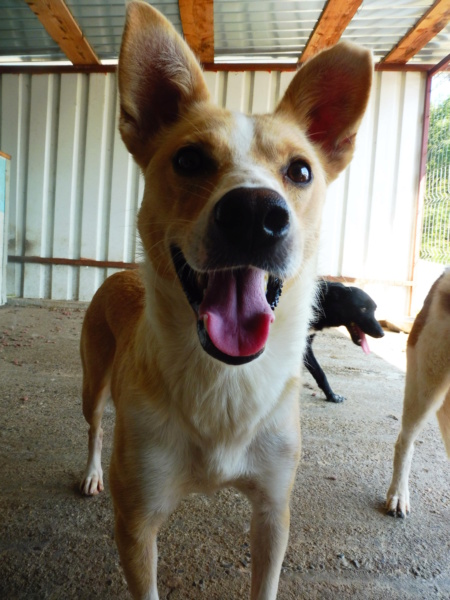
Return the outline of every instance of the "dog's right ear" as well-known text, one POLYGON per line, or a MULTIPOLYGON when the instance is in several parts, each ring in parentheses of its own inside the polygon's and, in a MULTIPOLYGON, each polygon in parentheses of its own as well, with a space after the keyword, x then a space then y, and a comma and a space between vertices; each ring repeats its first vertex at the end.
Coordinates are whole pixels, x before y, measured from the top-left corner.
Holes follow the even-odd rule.
POLYGON ((142 169, 146 167, 154 150, 155 138, 162 128, 176 121, 184 109, 193 103, 208 100, 209 94, 201 69, 193 53, 164 16, 145 2, 139 0, 127 3, 126 20, 119 57, 118 76, 120 99, 120 117, 119 128, 124 142, 142 169))

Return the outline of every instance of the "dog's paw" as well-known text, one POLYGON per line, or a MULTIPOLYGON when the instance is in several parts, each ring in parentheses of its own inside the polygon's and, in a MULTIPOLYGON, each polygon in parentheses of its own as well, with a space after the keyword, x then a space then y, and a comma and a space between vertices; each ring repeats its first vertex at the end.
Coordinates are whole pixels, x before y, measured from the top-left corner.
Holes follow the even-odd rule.
POLYGON ((403 518, 410 513, 410 507, 408 494, 397 492, 392 494, 388 494, 386 505, 386 511, 388 515, 399 518, 403 518))
POLYGON ((342 402, 347 399, 343 396, 338 394, 335 394, 334 392, 327 396, 327 401, 335 403, 342 403, 342 402))
POLYGON ((80 485, 80 490, 83 495, 90 496, 96 495, 101 492, 104 488, 103 481, 103 474, 102 469, 88 468, 85 473, 80 485))

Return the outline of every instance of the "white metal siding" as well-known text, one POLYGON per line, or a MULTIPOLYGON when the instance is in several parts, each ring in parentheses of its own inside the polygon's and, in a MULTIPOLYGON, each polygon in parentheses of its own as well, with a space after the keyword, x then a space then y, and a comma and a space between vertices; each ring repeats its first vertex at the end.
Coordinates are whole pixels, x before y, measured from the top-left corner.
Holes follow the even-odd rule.
MULTIPOLYGON (((10 201, 9 255, 36 256, 72 259, 85 258, 105 261, 132 262, 138 259, 135 219, 143 188, 140 174, 121 141, 117 128, 118 101, 115 74, 14 75, 1 75, 0 149, 12 155, 10 201)), ((408 279, 412 255, 418 184, 425 78, 423 73, 376 72, 368 111, 362 122, 353 163, 330 188, 325 209, 319 265, 320 274, 398 283, 408 279)), ((113 269, 10 262, 8 269, 8 294, 21 297, 89 300, 101 282, 113 269)), ((231 109, 249 112, 264 112, 272 110, 294 74, 274 72, 209 72, 204 75, 215 102, 231 109)), ((385 304, 400 314, 406 309, 406 290, 402 286, 381 284, 385 304)), ((371 286, 379 295, 381 288, 371 286)))

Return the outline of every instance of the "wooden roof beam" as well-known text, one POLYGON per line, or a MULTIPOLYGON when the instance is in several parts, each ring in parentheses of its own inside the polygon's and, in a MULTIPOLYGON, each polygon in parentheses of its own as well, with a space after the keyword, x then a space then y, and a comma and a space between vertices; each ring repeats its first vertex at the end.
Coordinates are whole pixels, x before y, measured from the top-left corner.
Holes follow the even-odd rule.
POLYGON ((358 9, 362 3, 362 0, 328 0, 316 25, 299 59, 300 64, 320 51, 337 43, 358 9))
POLYGON ((47 32, 58 45, 66 56, 75 66, 88 65, 100 65, 100 61, 87 41, 72 14, 63 0, 25 0, 30 8, 37 16, 47 32))
POLYGON ((437 0, 414 26, 400 41, 380 62, 385 64, 394 63, 406 63, 412 58, 449 23, 450 17, 450 4, 449 0, 437 0))
POLYGON ((428 71, 428 75, 432 76, 436 74, 441 71, 450 70, 450 54, 449 54, 437 64, 428 71))
POLYGON ((202 64, 214 62, 214 0, 179 0, 179 8, 183 31, 185 39, 202 64))

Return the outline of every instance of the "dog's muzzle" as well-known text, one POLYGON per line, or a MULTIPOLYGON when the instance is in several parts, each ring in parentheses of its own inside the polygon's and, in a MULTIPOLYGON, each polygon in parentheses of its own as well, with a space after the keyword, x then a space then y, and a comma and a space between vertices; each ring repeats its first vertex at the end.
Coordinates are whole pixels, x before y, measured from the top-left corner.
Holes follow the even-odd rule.
POLYGON ((289 253, 290 214, 285 200, 275 191, 263 188, 236 188, 224 195, 214 207, 208 227, 206 247, 208 259, 205 271, 199 272, 191 268, 178 245, 170 247, 174 266, 186 296, 197 317, 197 331, 203 349, 214 358, 231 365, 241 365, 249 362, 261 355, 265 348, 274 314, 282 289, 282 275, 289 253))

